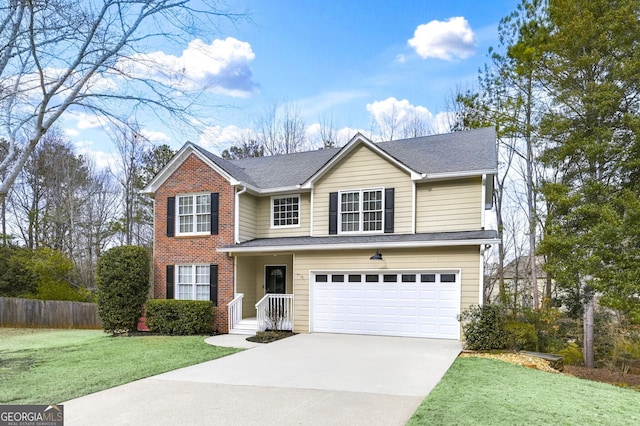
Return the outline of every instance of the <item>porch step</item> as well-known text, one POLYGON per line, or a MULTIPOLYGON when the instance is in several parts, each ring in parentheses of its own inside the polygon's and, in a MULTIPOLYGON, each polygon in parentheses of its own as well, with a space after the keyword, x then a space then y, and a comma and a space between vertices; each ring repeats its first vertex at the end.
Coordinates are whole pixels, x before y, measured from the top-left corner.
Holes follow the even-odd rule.
POLYGON ((257 328, 257 319, 244 319, 234 325, 236 326, 233 329, 229 330, 229 334, 255 335, 257 328))

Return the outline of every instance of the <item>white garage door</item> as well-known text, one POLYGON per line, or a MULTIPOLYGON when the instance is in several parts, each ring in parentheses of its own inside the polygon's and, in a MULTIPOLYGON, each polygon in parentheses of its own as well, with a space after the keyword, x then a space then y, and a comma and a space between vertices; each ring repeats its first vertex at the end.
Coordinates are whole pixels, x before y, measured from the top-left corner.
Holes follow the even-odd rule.
POLYGON ((457 317, 460 312, 460 271, 377 272, 311 272, 311 332, 320 332, 455 339, 459 339, 460 327, 457 317))

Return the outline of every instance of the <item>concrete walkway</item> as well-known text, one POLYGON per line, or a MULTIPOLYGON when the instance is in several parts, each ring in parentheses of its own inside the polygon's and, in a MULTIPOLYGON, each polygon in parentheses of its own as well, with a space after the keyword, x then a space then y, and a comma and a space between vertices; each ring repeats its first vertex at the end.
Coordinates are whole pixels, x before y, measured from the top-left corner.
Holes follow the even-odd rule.
MULTIPOLYGON (((437 383, 461 350, 460 341, 329 334, 301 334, 226 357, 144 379, 63 403, 65 412, 65 425, 174 425, 178 424, 205 425, 404 425, 423 399, 437 383)), ((225 345, 234 340, 231 336, 227 342, 218 341, 225 345)))

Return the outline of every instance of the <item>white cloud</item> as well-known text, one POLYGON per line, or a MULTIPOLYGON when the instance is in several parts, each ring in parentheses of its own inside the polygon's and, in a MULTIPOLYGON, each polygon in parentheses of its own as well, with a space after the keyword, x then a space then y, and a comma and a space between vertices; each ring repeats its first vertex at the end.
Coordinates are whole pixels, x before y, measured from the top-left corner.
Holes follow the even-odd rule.
POLYGON ((67 111, 65 115, 67 119, 76 120, 76 127, 81 130, 91 129, 95 128, 104 127, 108 125, 108 120, 103 116, 93 114, 89 114, 84 112, 78 111, 67 111))
POLYGON ((255 92, 256 88, 249 63, 254 59, 255 55, 249 43, 240 41, 230 36, 223 40, 217 39, 208 44, 199 39, 191 41, 180 57, 159 51, 145 54, 138 54, 121 61, 117 66, 126 74, 134 77, 155 79, 164 83, 173 85, 183 90, 199 90, 204 89, 217 93, 235 97, 249 97, 255 92))
POLYGON ((81 155, 93 161, 97 169, 101 170, 105 170, 111 167, 119 161, 117 157, 114 153, 104 151, 96 148, 92 141, 84 140, 79 141, 74 141, 75 150, 77 154, 81 155))
POLYGON ((238 143, 250 130, 240 128, 234 125, 224 126, 226 127, 216 126, 212 126, 206 127, 199 137, 199 145, 205 148, 220 151, 220 152, 229 147, 238 143))
POLYGON ((384 140, 388 140, 412 137, 416 133, 424 135, 429 134, 448 132, 450 119, 450 113, 444 112, 440 112, 435 115, 423 106, 414 106, 407 99, 399 100, 394 97, 390 97, 384 100, 371 103, 366 105, 366 109, 370 113, 378 127, 379 134, 373 137, 384 140))
POLYGON ((171 138, 163 132, 143 129, 140 133, 141 133, 143 137, 152 142, 170 142, 171 138))
POLYGON ((434 20, 426 24, 422 24, 417 27, 414 33, 414 37, 408 40, 409 45, 415 49, 416 53, 424 59, 431 57, 449 61, 451 61, 457 58, 464 59, 469 57, 474 54, 476 45, 475 35, 468 22, 464 17, 453 17, 446 21, 442 21, 434 20))

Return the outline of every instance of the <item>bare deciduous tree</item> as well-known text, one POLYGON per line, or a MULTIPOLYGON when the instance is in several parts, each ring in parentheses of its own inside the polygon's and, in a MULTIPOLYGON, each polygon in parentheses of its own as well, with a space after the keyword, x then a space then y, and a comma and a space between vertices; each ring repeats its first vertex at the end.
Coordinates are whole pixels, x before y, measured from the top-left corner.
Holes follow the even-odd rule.
POLYGON ((155 112, 164 111, 176 117, 185 116, 194 102, 193 92, 199 90, 187 84, 179 84, 186 76, 165 73, 143 49, 160 40, 183 40, 195 37, 200 28, 209 32, 221 16, 232 20, 240 16, 222 11, 218 4, 204 0, 197 7, 184 0, 112 0, 96 1, 74 0, 50 0, 46 1, 4 1, 0 7, 0 124, 0 134, 8 143, 7 153, 0 161, 0 198, 4 198, 26 162, 48 130, 69 110, 98 114, 108 121, 125 122, 140 108, 151 107, 155 112), (138 72, 140 68, 155 69, 157 76, 138 72))

